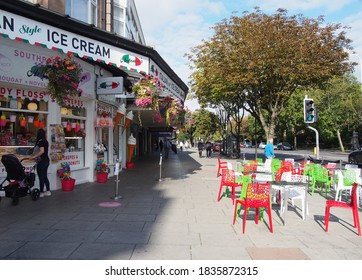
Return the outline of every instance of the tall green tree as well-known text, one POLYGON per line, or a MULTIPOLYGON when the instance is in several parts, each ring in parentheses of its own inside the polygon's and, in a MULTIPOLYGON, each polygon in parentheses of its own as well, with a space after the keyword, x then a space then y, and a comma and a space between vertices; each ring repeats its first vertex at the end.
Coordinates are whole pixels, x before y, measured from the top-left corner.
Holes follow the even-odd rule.
POLYGON ((323 90, 318 89, 309 91, 309 95, 314 97, 316 107, 318 114, 318 119, 315 125, 321 132, 321 140, 329 143, 338 141, 341 151, 345 150, 344 144, 351 136, 353 131, 358 129, 362 120, 362 100, 361 85, 359 84, 354 76, 349 75, 341 77, 336 77, 330 80, 330 82, 327 87, 323 90))
POLYGON ((201 109, 194 112, 193 115, 195 130, 193 133, 193 138, 196 139, 201 139, 205 141, 208 140, 212 140, 215 133, 216 133, 217 127, 216 125, 218 120, 217 119, 216 115, 212 112, 204 109, 201 109))
POLYGON ((344 49, 351 49, 351 40, 346 37, 346 27, 336 24, 325 24, 323 16, 316 19, 309 19, 300 14, 289 16, 286 10, 280 9, 274 14, 270 15, 263 13, 259 8, 255 8, 254 13, 244 12, 242 17, 234 16, 225 20, 213 27, 215 33, 210 39, 204 40, 202 44, 193 48, 188 56, 192 70, 190 88, 201 104, 218 104, 222 101, 230 101, 249 112, 259 123, 263 128, 267 139, 274 138, 276 120, 285 107, 292 93, 298 88, 304 88, 315 87, 322 88, 331 77, 340 76, 352 70, 355 63, 348 62, 348 53, 344 49))

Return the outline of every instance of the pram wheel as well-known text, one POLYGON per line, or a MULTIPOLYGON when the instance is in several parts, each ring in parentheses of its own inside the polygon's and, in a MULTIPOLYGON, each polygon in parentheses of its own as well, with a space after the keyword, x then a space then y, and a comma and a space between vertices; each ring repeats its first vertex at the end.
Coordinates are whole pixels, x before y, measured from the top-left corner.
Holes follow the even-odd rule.
POLYGON ((19 198, 18 197, 14 197, 12 201, 12 205, 14 206, 18 205, 19 201, 19 198))
POLYGON ((31 192, 31 197, 33 201, 35 201, 39 199, 40 195, 40 190, 36 188, 35 190, 34 188, 31 192))

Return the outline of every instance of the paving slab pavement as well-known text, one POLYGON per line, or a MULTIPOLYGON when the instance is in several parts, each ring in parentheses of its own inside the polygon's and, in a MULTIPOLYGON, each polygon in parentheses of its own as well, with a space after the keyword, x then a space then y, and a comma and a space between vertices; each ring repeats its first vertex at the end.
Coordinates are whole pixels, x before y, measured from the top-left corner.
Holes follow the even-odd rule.
MULTIPOLYGON (((267 216, 264 222, 254 223, 253 210, 250 211, 246 225, 246 232, 242 235, 242 217, 238 218, 234 226, 232 222, 234 208, 230 198, 224 197, 218 202, 216 198, 219 189, 220 177, 216 178, 217 164, 217 154, 213 154, 211 158, 199 158, 196 148, 169 154, 169 159, 163 159, 162 174, 160 181, 159 154, 155 152, 141 158, 135 162, 136 169, 123 170, 119 176, 119 193, 124 198, 117 200, 112 199, 115 194, 115 177, 108 179, 107 183, 88 183, 76 186, 72 192, 53 191, 51 196, 32 201, 29 196, 20 199, 19 205, 11 206, 11 199, 3 197, 0 203, 0 259, 7 260, 143 260, 251 260, 255 259, 328 260, 362 260, 362 239, 353 227, 352 212, 344 209, 333 209, 328 234, 324 230, 324 210, 326 198, 317 192, 312 196, 308 194, 309 216, 303 222, 299 205, 288 207, 288 223, 285 227, 279 213, 279 206, 274 204, 272 213, 274 233, 270 233, 267 216)), ((235 166, 237 160, 227 159, 235 166)))

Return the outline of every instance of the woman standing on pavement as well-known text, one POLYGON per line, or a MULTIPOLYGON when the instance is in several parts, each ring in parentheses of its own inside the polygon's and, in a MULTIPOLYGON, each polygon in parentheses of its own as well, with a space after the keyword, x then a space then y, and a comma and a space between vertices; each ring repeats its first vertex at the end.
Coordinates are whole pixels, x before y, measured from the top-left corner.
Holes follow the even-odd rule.
POLYGON ((49 148, 49 144, 46 138, 46 134, 44 130, 43 129, 39 129, 38 131, 33 153, 30 157, 32 159, 38 159, 38 162, 36 166, 39 179, 40 197, 49 196, 51 195, 50 188, 50 184, 48 179, 47 174, 48 169, 50 160, 49 159, 48 152, 49 148), (46 188, 46 192, 44 192, 44 184, 46 188))

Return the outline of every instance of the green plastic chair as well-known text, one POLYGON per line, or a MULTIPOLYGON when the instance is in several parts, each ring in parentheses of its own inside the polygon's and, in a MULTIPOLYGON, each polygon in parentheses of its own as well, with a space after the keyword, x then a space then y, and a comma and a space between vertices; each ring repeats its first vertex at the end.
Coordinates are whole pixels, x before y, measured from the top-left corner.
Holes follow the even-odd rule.
POLYGON ((245 199, 246 195, 247 185, 248 187, 249 183, 252 183, 252 180, 251 175, 244 175, 243 177, 242 175, 240 182, 242 185, 242 187, 240 195, 240 199, 245 199))
MULTIPOLYGON (((252 183, 252 179, 251 175, 244 175, 239 179, 238 179, 237 183, 243 184, 242 185, 241 191, 240 195, 239 200, 244 200, 246 198, 246 194, 248 185, 252 183)), ((237 211, 238 217, 241 210, 241 205, 240 204, 237 211)), ((262 217, 262 216, 263 215, 259 216, 262 217)))
POLYGON ((328 169, 320 165, 315 165, 313 173, 315 174, 313 176, 312 193, 313 196, 315 188, 317 185, 320 189, 320 192, 322 192, 323 186, 324 184, 325 188, 325 193, 327 198, 327 194, 330 190, 331 183, 332 184, 336 182, 336 180, 331 179, 328 169))
POLYGON ((273 158, 272 161, 271 168, 273 176, 273 179, 275 179, 275 175, 278 169, 280 169, 282 165, 282 160, 275 158, 273 158))
POLYGON ((303 174, 304 175, 308 177, 308 189, 312 187, 313 178, 314 174, 314 169, 316 165, 315 163, 309 163, 304 165, 303 174))

